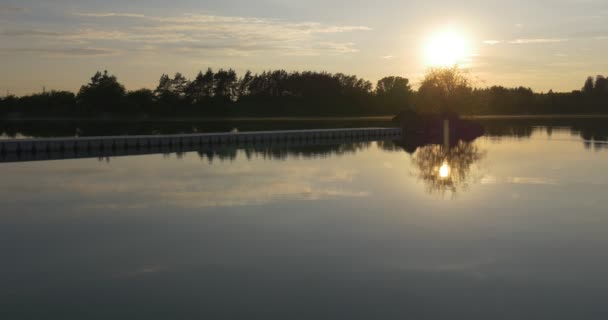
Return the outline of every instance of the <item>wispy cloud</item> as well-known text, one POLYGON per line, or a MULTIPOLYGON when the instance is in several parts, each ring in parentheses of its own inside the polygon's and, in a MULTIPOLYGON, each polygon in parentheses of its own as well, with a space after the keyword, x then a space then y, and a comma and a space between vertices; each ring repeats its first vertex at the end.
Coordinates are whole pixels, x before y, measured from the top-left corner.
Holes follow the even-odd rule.
POLYGON ((28 9, 21 7, 20 7, 9 5, 0 4, 0 15, 11 14, 16 14, 25 13, 29 10, 28 9))
POLYGON ((145 15, 141 14, 129 13, 116 13, 113 12, 109 13, 75 13, 74 15, 85 17, 95 17, 100 18, 115 17, 119 17, 140 18, 145 18, 145 15))
POLYGON ((76 47, 69 48, 18 48, 4 49, 3 52, 6 53, 31 54, 39 54, 49 56, 74 56, 78 57, 97 56, 111 56, 119 54, 119 51, 117 50, 105 48, 96 48, 86 47, 82 48, 76 47))
POLYGON ((486 40, 482 42, 485 44, 490 45, 494 45, 499 44, 504 42, 505 41, 497 40, 486 40))
POLYGON ((553 38, 537 38, 535 39, 517 39, 509 42, 509 43, 514 44, 535 44, 554 43, 565 42, 569 40, 567 39, 553 38))
POLYGON ((235 55, 251 55, 263 52, 272 52, 284 55, 328 55, 349 54, 358 52, 356 44, 350 41, 338 41, 332 37, 337 33, 368 31, 372 29, 365 26, 335 25, 312 22, 296 22, 273 19, 250 17, 190 14, 175 16, 151 16, 135 13, 107 12, 90 13, 73 13, 74 16, 87 18, 86 27, 81 29, 56 31, 50 30, 11 30, 0 32, 1 37, 40 37, 55 41, 62 41, 70 45, 79 45, 88 47, 109 46, 113 44, 122 48, 126 46, 133 50, 141 49, 146 45, 158 45, 158 52, 187 52, 235 55), (127 24, 119 29, 103 21, 110 18, 126 19, 121 25, 127 24))
POLYGON ((570 39, 556 38, 521 38, 523 39, 508 40, 510 41, 490 39, 492 40, 484 40, 482 44, 490 45, 505 44, 515 44, 519 45, 528 44, 540 44, 553 43, 566 42, 570 39))
POLYGON ((35 30, 23 29, 21 30, 8 30, 0 31, 0 36, 11 37, 55 37, 60 36, 63 34, 59 32, 54 32, 39 30, 35 30))

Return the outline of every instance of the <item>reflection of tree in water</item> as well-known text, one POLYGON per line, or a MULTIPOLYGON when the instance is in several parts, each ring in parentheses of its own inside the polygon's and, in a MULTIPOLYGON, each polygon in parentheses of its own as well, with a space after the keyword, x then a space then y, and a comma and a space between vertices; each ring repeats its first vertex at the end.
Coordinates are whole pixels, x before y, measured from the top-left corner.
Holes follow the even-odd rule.
POLYGON ((416 171, 415 175, 424 182, 429 193, 444 195, 447 191, 453 194, 467 189, 472 165, 483 159, 486 155, 485 151, 481 151, 474 143, 461 141, 447 150, 443 147, 439 145, 429 145, 421 147, 412 155, 412 161, 416 171))
POLYGON ((236 148, 232 147, 223 148, 209 149, 198 151, 199 156, 203 159, 205 159, 211 163, 215 160, 226 161, 234 161, 238 156, 239 151, 243 151, 248 160, 256 157, 260 157, 264 159, 275 160, 284 160, 290 158, 321 158, 333 156, 339 156, 347 154, 353 154, 359 151, 364 150, 370 147, 373 142, 353 142, 349 143, 322 145, 290 146, 276 146, 268 145, 252 146, 236 148))
POLYGON ((552 118, 547 118, 543 119, 532 119, 480 120, 485 129, 487 137, 499 139, 506 137, 521 139, 529 139, 535 132, 544 131, 547 136, 552 136, 555 130, 561 130, 564 132, 568 132, 573 136, 577 136, 584 140, 585 147, 597 149, 608 148, 608 128, 605 118, 592 119, 552 118))

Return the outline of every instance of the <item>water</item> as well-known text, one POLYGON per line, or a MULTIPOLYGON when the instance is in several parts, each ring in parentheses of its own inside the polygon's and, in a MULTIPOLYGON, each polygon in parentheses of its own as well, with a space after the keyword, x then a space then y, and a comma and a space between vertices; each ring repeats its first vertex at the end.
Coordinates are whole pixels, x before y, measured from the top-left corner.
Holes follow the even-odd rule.
POLYGON ((0 319, 523 319, 605 319, 608 315, 605 299, 608 288, 608 211, 605 204, 608 193, 608 149, 600 126, 558 127, 495 123, 486 135, 472 143, 453 146, 448 152, 440 146, 423 146, 411 154, 392 141, 309 147, 233 149, 176 154, 0 164, 0 251, 0 319))

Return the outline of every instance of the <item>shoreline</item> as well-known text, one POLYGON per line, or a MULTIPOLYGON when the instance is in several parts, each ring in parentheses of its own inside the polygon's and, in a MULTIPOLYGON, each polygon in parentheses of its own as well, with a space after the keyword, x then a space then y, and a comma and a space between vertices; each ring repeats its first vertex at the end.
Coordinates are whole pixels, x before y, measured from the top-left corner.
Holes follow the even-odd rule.
MULTIPOLYGON (((231 122, 313 122, 326 121, 330 122, 335 121, 391 121, 395 116, 383 116, 341 117, 336 116, 328 117, 213 117, 207 118, 197 117, 181 118, 183 117, 161 118, 130 118, 126 117, 106 118, 76 117, 72 118, 60 117, 10 118, 0 118, 0 121, 15 122, 46 122, 65 121, 102 122, 231 122)), ((546 115, 472 115, 462 116, 463 119, 478 120, 516 120, 539 119, 608 119, 608 114, 580 114, 574 115, 548 114, 546 115)))

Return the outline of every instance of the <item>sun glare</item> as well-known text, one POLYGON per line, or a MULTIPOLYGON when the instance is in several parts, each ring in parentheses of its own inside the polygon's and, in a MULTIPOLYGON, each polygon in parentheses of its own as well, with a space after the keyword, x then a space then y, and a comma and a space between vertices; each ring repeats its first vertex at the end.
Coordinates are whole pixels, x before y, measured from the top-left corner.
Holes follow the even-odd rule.
POLYGON ((439 177, 443 179, 448 178, 450 175, 451 168, 447 162, 444 162, 442 166, 439 169, 439 177))
POLYGON ((468 46, 465 37, 452 31, 437 34, 431 37, 426 47, 426 54, 427 64, 433 67, 444 67, 453 66, 457 64, 462 64, 468 55, 468 46))

